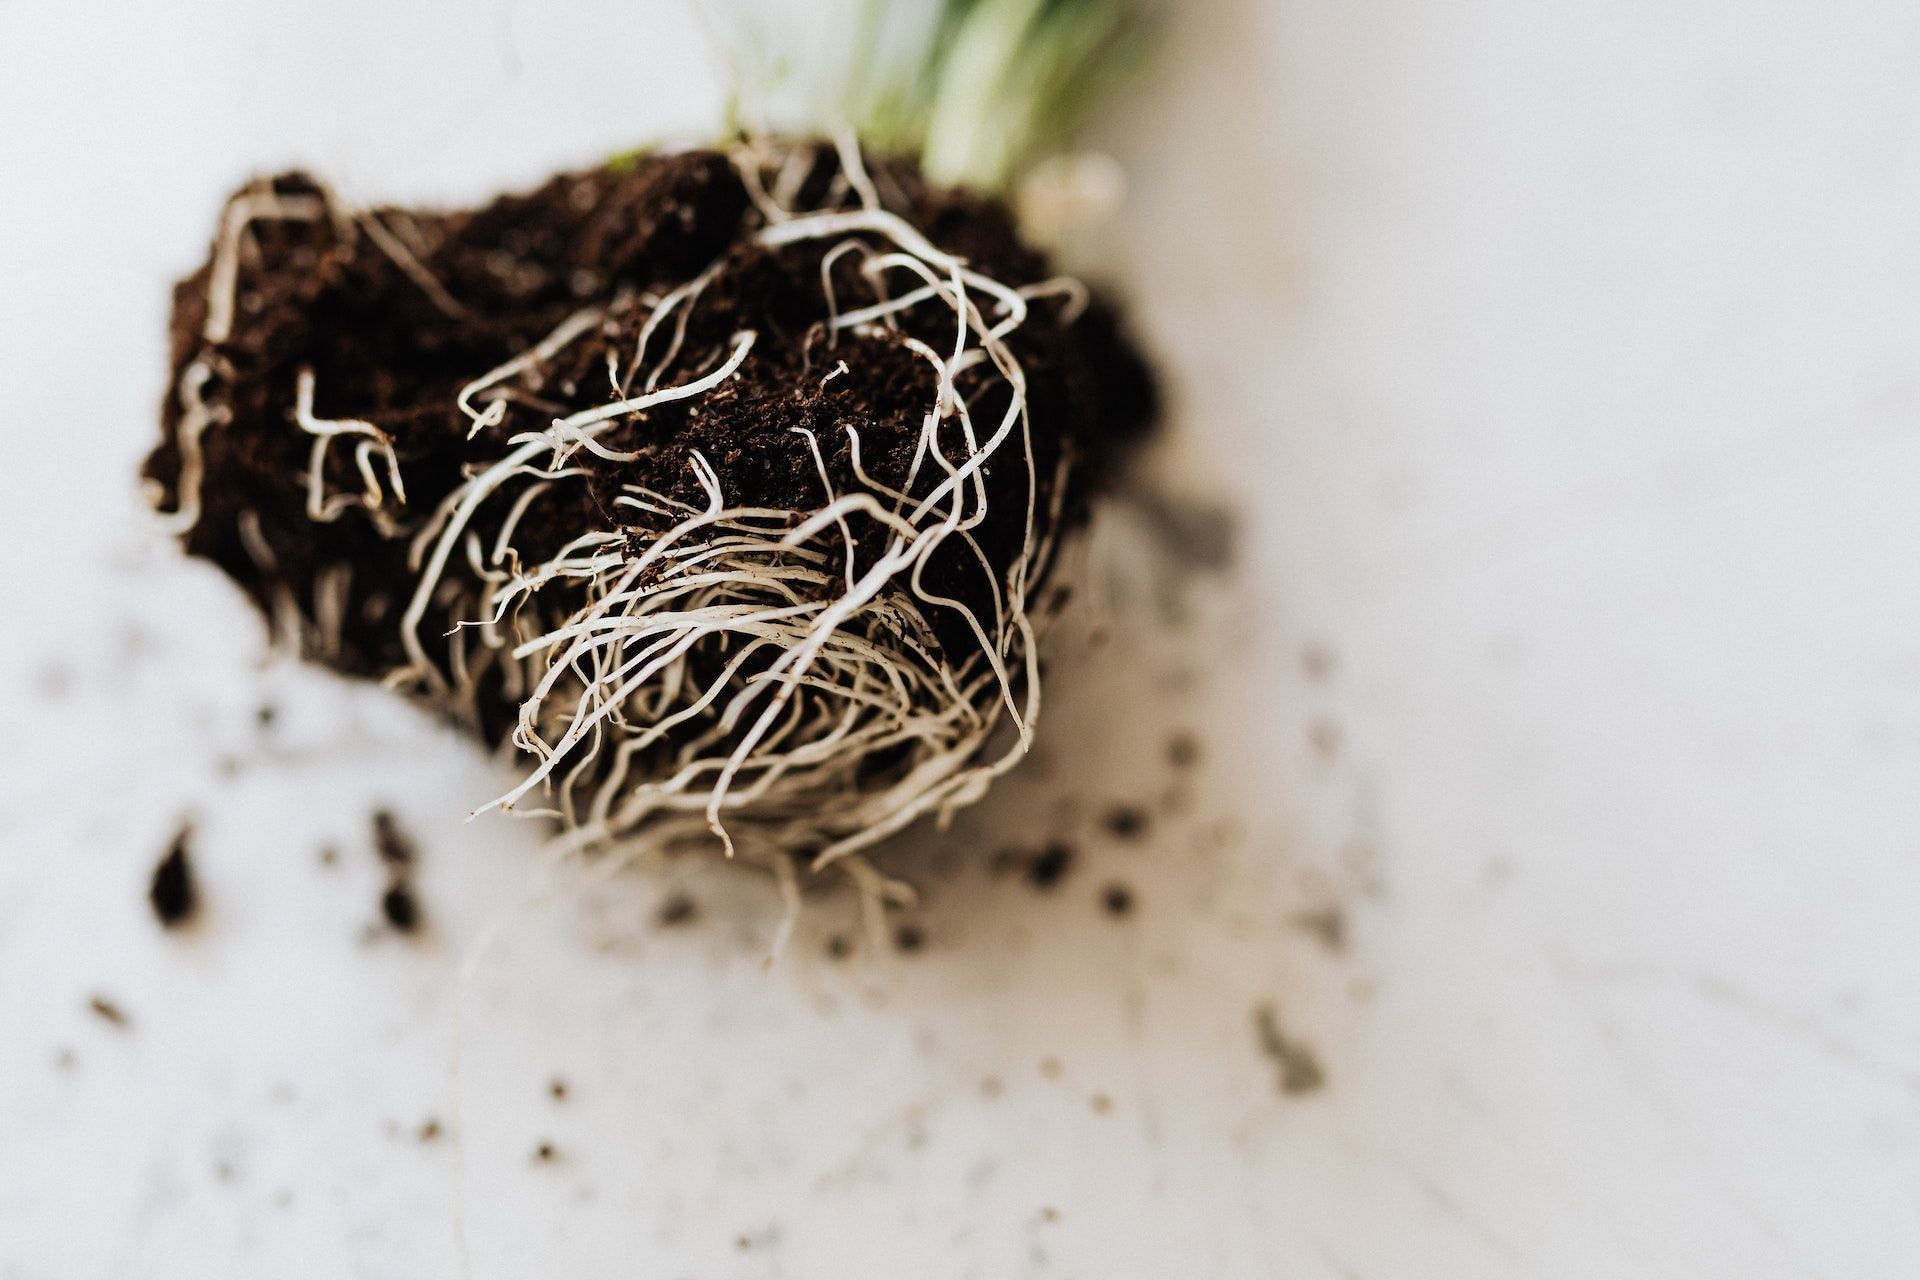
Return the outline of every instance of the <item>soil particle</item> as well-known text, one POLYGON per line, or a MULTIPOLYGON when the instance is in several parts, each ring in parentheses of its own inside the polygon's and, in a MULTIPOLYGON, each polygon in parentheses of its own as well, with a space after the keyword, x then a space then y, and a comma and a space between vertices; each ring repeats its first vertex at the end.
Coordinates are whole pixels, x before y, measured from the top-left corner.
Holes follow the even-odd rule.
POLYGON ((923 927, 913 922, 903 922, 897 926, 894 932, 895 947, 901 952, 912 953, 922 949, 926 941, 926 935, 923 927))
POLYGON ((1309 681, 1316 684, 1324 684, 1330 680, 1338 664, 1338 653, 1332 646, 1322 641, 1312 641, 1303 646, 1300 658, 1303 671, 1309 681))
POLYGON ((115 1027, 127 1027, 130 1023, 130 1019, 120 1006, 105 996, 97 994, 90 997, 88 1006, 91 1012, 115 1027))
POLYGON ((543 1141, 536 1146, 533 1154, 535 1162, 550 1163, 558 1159, 558 1152, 553 1143, 548 1141, 543 1141))
POLYGON ((380 908, 382 916, 388 925, 397 932, 410 935, 418 931, 422 924, 422 912, 410 883, 404 879, 396 878, 389 886, 380 899, 380 908))
POLYGON ((1345 950, 1348 938, 1348 922, 1345 910, 1336 904, 1297 913, 1293 918, 1294 926, 1320 943, 1330 952, 1339 953, 1345 950))
POLYGON ((1300 1095, 1311 1093, 1323 1087, 1326 1079, 1317 1055, 1308 1045, 1288 1037, 1283 1030, 1276 1010, 1271 1003, 1258 1006, 1253 1014, 1257 1039, 1261 1052, 1274 1063, 1277 1072, 1276 1087, 1284 1095, 1300 1095))
POLYGON ((375 850, 382 862, 392 868, 400 869, 412 866, 417 858, 417 844, 401 826, 391 811, 382 809, 375 812, 372 819, 375 850))
POLYGON ((1167 758, 1174 767, 1180 769, 1187 769, 1197 764, 1201 757, 1201 746, 1199 740, 1190 733, 1176 733, 1169 741, 1167 748, 1167 758))
POLYGON ((1102 821, 1108 833, 1119 839, 1130 840, 1138 837, 1146 831, 1149 821, 1147 811, 1135 805, 1117 805, 1109 810, 1102 821))
POLYGON ((183 825, 175 836, 168 850, 152 873, 148 896, 153 911, 162 926, 170 929, 184 925, 195 915, 198 907, 198 893, 189 853, 192 831, 191 825, 183 825))
POLYGON ((565 1101, 569 1096, 570 1091, 568 1083, 562 1078, 556 1077, 549 1082, 548 1090, 550 1097, 557 1102, 565 1101))
POLYGON ((825 944, 825 949, 828 956, 837 961, 846 959, 853 954, 853 945, 851 941, 846 935, 837 933, 828 937, 825 944))
POLYGON ((442 1131, 441 1123, 437 1118, 429 1117, 420 1125, 416 1135, 419 1141, 425 1143, 432 1142, 438 1139, 442 1131))
POLYGON ((696 919, 699 913, 696 901, 686 893, 676 892, 669 895, 662 903, 657 912, 657 919, 660 926, 670 927, 689 923, 696 919))
POLYGON ((1114 882, 1104 888, 1101 895, 1102 907, 1108 915, 1118 918, 1131 914, 1135 905, 1134 893, 1130 887, 1122 883, 1114 882))
POLYGON ((1061 841, 1048 844, 1027 862, 1025 875, 1030 884, 1041 890, 1049 890, 1057 886, 1070 871, 1075 858, 1074 849, 1061 841))

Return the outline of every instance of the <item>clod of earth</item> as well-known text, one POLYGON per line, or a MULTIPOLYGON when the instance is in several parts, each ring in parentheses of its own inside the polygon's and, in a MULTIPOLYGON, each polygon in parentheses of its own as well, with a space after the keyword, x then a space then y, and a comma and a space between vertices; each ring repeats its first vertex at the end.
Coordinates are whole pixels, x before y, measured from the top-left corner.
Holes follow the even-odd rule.
POLYGON ((1263 1004, 1255 1009, 1254 1021, 1257 1040, 1262 1053, 1272 1061, 1277 1071, 1276 1087, 1281 1094, 1296 1095, 1314 1092, 1325 1084, 1325 1074, 1317 1055, 1309 1046, 1288 1036, 1283 1029, 1276 1009, 1270 1004, 1263 1004))
POLYGON ((148 898, 156 917, 164 927, 172 928, 184 925, 192 918, 198 908, 198 890, 189 854, 192 831, 191 826, 183 825, 172 841, 167 852, 157 865, 151 877, 148 898))
POLYGON ((850 859, 916 818, 969 805, 1024 754, 1040 707, 1039 645, 1065 585, 1058 563, 1113 471, 1155 418, 1155 386, 1110 308, 1022 243, 1000 200, 929 184, 910 162, 872 161, 851 145, 765 144, 658 155, 574 173, 475 210, 352 209, 304 173, 254 182, 229 200, 208 263, 176 288, 162 440, 145 465, 159 505, 190 553, 214 561, 308 657, 397 687, 529 757, 523 781, 495 803, 559 817, 569 849, 710 846, 819 869, 850 859))
POLYGON ((1071 846, 1056 841, 1046 846, 1031 858, 1026 867, 1026 880, 1035 887, 1044 890, 1053 888, 1061 882, 1071 869, 1075 855, 1071 846))
POLYGON ((383 894, 380 901, 381 913, 387 924, 396 931, 405 934, 412 934, 418 931, 422 923, 422 913, 415 895, 409 883, 403 879, 395 878, 383 894))

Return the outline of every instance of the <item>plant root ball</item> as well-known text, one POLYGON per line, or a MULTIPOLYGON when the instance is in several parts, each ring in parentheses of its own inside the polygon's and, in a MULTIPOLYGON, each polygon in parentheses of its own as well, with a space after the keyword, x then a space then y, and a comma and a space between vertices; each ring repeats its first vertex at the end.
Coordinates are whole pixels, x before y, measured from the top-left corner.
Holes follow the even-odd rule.
POLYGON ((295 173, 252 184, 230 200, 208 263, 175 289, 171 386, 145 476, 188 552, 216 562, 254 599, 284 641, 340 671, 385 679, 532 753, 529 784, 590 844, 667 827, 670 834, 756 829, 788 854, 846 855, 913 817, 975 800, 1038 708, 1034 639, 1052 610, 1059 545, 1156 412, 1153 381, 1108 306, 1051 275, 998 200, 929 186, 908 163, 871 164, 847 147, 765 142, 735 150, 651 155, 573 174, 473 211, 349 210, 314 179, 295 173))

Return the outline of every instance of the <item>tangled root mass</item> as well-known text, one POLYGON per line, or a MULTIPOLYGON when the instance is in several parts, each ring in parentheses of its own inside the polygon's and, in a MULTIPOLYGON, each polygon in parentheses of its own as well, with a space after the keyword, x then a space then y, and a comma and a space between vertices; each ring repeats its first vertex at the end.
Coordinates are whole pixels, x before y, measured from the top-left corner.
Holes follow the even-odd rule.
POLYGON ((146 475, 187 550, 221 565, 301 651, 342 671, 386 679, 530 754, 526 780, 498 804, 559 815, 573 846, 603 848, 719 840, 775 862, 844 860, 920 815, 969 804, 1024 751, 1039 704, 1037 641, 1063 590, 1057 556, 1118 457, 1152 422, 1153 384, 1107 308, 1021 245, 1005 207, 980 196, 929 187, 909 164, 867 164, 851 145, 768 144, 654 156, 563 177, 471 212, 354 210, 299 173, 253 184, 230 200, 209 263, 175 290, 172 384, 146 475))

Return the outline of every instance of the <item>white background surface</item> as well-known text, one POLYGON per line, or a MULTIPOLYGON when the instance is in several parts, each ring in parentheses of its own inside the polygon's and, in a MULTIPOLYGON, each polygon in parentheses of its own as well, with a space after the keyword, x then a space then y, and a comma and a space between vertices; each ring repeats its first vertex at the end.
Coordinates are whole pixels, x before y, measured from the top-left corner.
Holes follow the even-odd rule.
POLYGON ((660 929, 660 882, 543 874, 531 828, 461 817, 507 775, 380 695, 275 663, 235 591, 152 538, 131 482, 161 395, 166 284, 195 264, 223 193, 251 171, 308 162, 363 199, 470 199, 654 135, 697 139, 719 114, 718 86, 687 11, 667 3, 0 5, 0 1095, 0 1277, 1243 1277, 1902 1277, 1920 1265, 1920 14, 1905 3, 1212 3, 1183 9, 1164 71, 1101 132, 1133 174, 1132 201, 1083 254, 1134 296, 1178 406, 1155 483, 1242 512, 1236 576, 1189 586, 1180 626, 1163 617, 1165 563, 1126 511, 1108 523, 1093 594, 1111 643, 1065 643, 1041 760, 950 838, 922 838, 896 864, 929 888, 923 953, 836 964, 821 949, 852 903, 824 899, 781 968, 761 967, 778 909, 750 875, 685 871, 701 919, 660 929), (380 886, 366 815, 383 801, 421 838, 426 937, 367 936, 380 886), (188 938, 160 937, 142 902, 146 874, 182 816, 194 815, 209 916, 188 938), (991 848, 1072 837, 1082 861, 1051 896, 983 871, 991 848), (1322 1062, 1324 1088, 1285 1096, 1253 1030, 1262 1003, 1322 1062), (1105 805, 1138 795, 1156 806, 1150 838, 1128 846, 1098 834, 1105 805), (1198 733, 1206 762, 1183 783, 1162 754, 1175 728, 1198 733), (1333 903, 1348 927, 1336 953, 1294 919, 1333 903), (1123 879, 1140 899, 1128 922, 1100 913, 1100 886, 1123 879), (96 992, 127 1010, 124 1030, 86 1011, 96 992))

